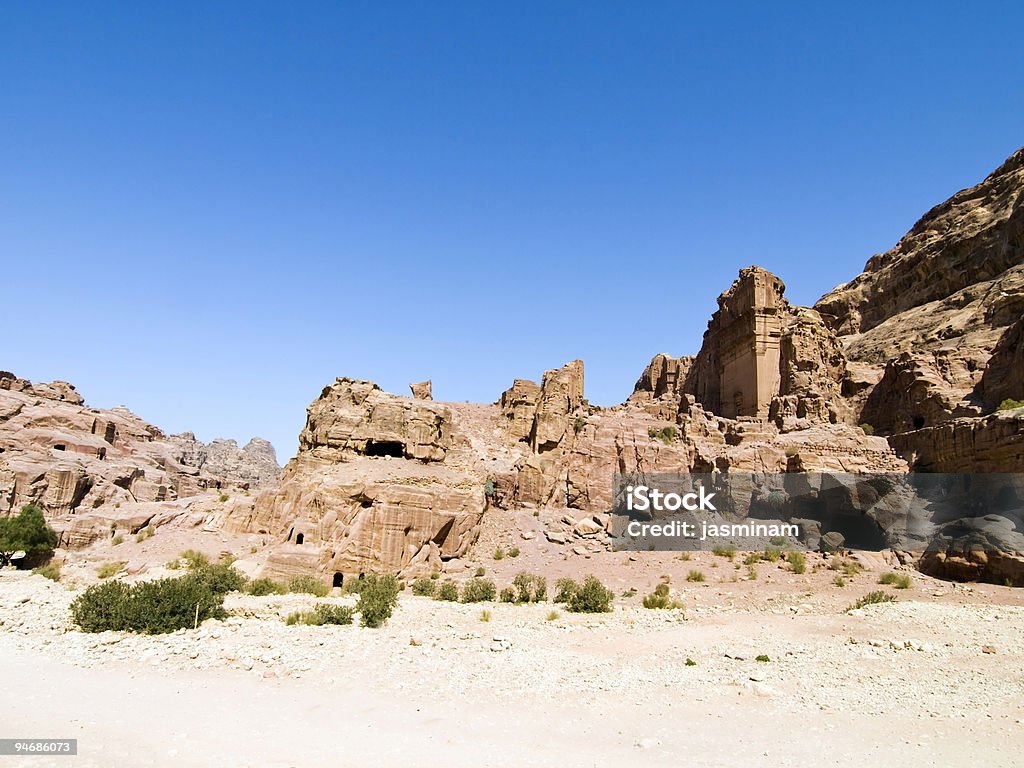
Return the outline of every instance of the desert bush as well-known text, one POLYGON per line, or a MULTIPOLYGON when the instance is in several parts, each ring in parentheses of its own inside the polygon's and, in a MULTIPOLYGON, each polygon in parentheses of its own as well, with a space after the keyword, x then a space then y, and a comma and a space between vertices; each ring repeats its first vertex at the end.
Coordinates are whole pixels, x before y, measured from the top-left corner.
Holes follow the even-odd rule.
POLYGON ((791 551, 786 554, 786 559, 793 573, 798 574, 803 574, 806 570, 806 557, 802 552, 796 551, 791 551))
POLYGON ((696 666, 697 664, 692 658, 688 657, 687 657, 685 661, 685 666, 696 666))
POLYGON ((567 603, 578 588, 577 582, 569 578, 561 578, 555 581, 555 595, 552 602, 559 603, 567 603))
POLYGON ((268 578, 259 578, 248 583, 245 587, 245 592, 254 596, 265 596, 275 594, 283 594, 287 593, 288 589, 286 585, 268 578))
POLYGON ((436 587, 435 580, 427 577, 422 577, 413 582, 412 587, 412 593, 417 596, 424 596, 428 597, 434 595, 436 587))
POLYGON ((109 578, 120 572, 124 567, 127 564, 126 561, 112 561, 110 562, 104 563, 98 567, 96 571, 98 578, 103 579, 109 578))
POLYGON ((747 565, 747 576, 748 580, 757 580, 759 575, 757 568, 753 565, 747 565))
POLYGON ((847 609, 848 611, 862 608, 868 605, 891 602, 895 600, 895 597, 885 592, 879 591, 872 591, 856 601, 847 609))
POLYGON ((53 529, 46 523, 42 509, 35 505, 29 504, 23 506, 18 514, 0 518, 0 566, 9 565, 16 551, 24 551, 28 556, 45 555, 53 550, 57 543, 57 536, 53 529))
POLYGON ((863 571, 864 567, 856 561, 851 559, 832 557, 828 566, 830 570, 838 571, 842 571, 843 575, 847 577, 852 577, 863 571))
POLYGON ((696 570, 690 570, 687 575, 686 580, 689 582, 705 582, 705 576, 702 571, 696 570))
POLYGON ((288 583, 288 591, 294 593, 302 593, 311 594, 317 597, 325 597, 329 592, 329 588, 322 580, 310 575, 302 575, 292 578, 288 583))
POLYGON ((870 436, 874 435, 875 431, 872 425, 868 423, 863 423, 858 425, 865 435, 870 436))
POLYGON ((893 572, 886 572, 880 576, 878 583, 882 585, 891 585, 898 589, 906 589, 910 587, 912 583, 910 576, 906 574, 897 574, 893 572))
POLYGON ((466 582, 463 588, 462 600, 464 603, 491 602, 495 600, 497 594, 495 585, 492 580, 478 577, 474 577, 466 582))
POLYGON ((298 624, 311 626, 334 625, 352 625, 354 612, 353 607, 325 604, 317 604, 313 610, 304 612, 298 611, 291 613, 286 617, 285 622, 289 626, 298 624))
POLYGON ((458 587, 453 580, 447 580, 439 585, 434 598, 440 601, 457 602, 459 599, 459 592, 458 587))
POLYGON ((184 560, 187 568, 192 569, 204 566, 210 563, 208 556, 201 552, 191 549, 181 553, 178 560, 184 560))
POLYGON ((490 622, 492 615, 490 611, 485 609, 480 613, 479 620, 482 622, 490 622))
POLYGON ((221 503, 227 502, 229 499, 229 495, 225 493, 221 493, 218 498, 218 501, 221 503))
POLYGON ((243 575, 228 565, 217 563, 195 568, 191 571, 190 576, 204 582, 214 593, 223 594, 234 591, 240 591, 245 588, 247 580, 243 575))
POLYGON ((1011 410, 1020 408, 1024 408, 1024 400, 1018 400, 1010 398, 1006 398, 1000 404, 997 410, 1011 410))
POLYGON ((834 585, 841 588, 846 586, 847 583, 845 578, 840 575, 836 575, 833 580, 834 585))
POLYGON ((713 554, 720 557, 724 557, 731 561, 733 560, 736 554, 736 549, 732 547, 717 546, 712 549, 713 554))
POLYGON ((32 572, 35 574, 40 575, 53 581, 59 582, 61 578, 61 566, 57 563, 48 563, 41 566, 34 568, 32 572))
POLYGON ((574 592, 568 602, 568 610, 579 613, 601 613, 611 611, 611 602, 614 594, 602 584, 596 577, 591 575, 587 577, 574 592))
POLYGON ((515 558, 519 556, 521 552, 518 546, 512 546, 507 552, 507 556, 511 558, 515 558))
POLYGON ((477 577, 481 577, 485 576, 487 570, 483 567, 478 567, 475 571, 475 576, 477 577))
POLYGON ((516 598, 516 592, 512 587, 507 587, 502 589, 500 593, 500 601, 504 603, 514 603, 516 598))
POLYGON ((516 602, 522 603, 539 602, 545 601, 547 597, 547 583, 544 577, 523 571, 517 574, 513 581, 513 586, 516 590, 516 602))
POLYGON ((781 550, 767 547, 762 555, 762 559, 768 562, 778 562, 782 558, 782 554, 781 550))
POLYGON ((546 621, 550 621, 549 622, 557 620, 561 615, 555 610, 550 610, 546 617, 546 621))
POLYGON ((400 586, 398 579, 393 575, 381 575, 371 574, 365 578, 364 583, 356 609, 361 615, 361 624, 365 627, 376 628, 382 626, 391 616, 394 609, 397 605, 400 586))
POLYGON ((764 654, 760 654, 755 657, 756 662, 768 663, 771 661, 769 656, 764 654))
POLYGON ((743 560, 743 564, 749 566, 754 565, 758 563, 763 559, 761 553, 755 552, 751 552, 746 554, 743 560))
POLYGON ((504 559, 505 555, 504 549, 499 545, 495 550, 493 557, 494 560, 500 560, 504 559))
POLYGON ((676 428, 672 426, 667 426, 659 430, 650 427, 648 431, 649 437, 660 440, 667 445, 669 445, 676 439, 678 432, 676 428))
POLYGON ((143 582, 130 586, 119 581, 112 581, 90 587, 71 604, 72 617, 76 624, 85 632, 128 631, 149 634, 165 633, 192 627, 209 618, 222 618, 226 615, 222 607, 223 595, 216 593, 200 579, 189 575, 182 577, 143 582))
POLYGON ((112 546, 117 546, 124 543, 124 536, 119 534, 113 537, 111 541, 112 546))
POLYGON ((655 589, 653 593, 644 597, 642 603, 645 608, 652 609, 674 609, 683 608, 682 604, 670 598, 670 589, 668 583, 661 583, 655 589))

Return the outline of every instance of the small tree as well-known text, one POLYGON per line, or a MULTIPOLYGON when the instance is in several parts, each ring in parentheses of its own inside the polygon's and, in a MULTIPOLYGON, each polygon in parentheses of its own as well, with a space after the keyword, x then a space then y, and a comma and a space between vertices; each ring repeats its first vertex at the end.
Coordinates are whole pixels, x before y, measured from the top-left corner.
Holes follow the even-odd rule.
POLYGON ((0 519, 0 566, 8 566, 16 552, 23 551, 28 555, 38 555, 50 553, 58 543, 56 533, 46 524, 42 509, 36 505, 30 504, 23 506, 18 515, 0 519))
POLYGON ((355 610, 360 613, 361 623, 363 627, 377 628, 381 626, 391 617, 393 610, 397 605, 400 586, 397 578, 393 575, 380 575, 370 574, 365 580, 355 610))

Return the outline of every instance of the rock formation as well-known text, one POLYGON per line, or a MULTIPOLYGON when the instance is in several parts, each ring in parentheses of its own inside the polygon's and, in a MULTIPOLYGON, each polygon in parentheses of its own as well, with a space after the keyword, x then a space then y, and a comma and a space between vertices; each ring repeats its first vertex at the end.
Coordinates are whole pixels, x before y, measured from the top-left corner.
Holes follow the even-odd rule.
POLYGON ((74 543, 80 544, 99 534, 95 531, 87 535, 85 522, 72 526, 73 518, 89 515, 89 520, 99 520, 105 508, 111 517, 131 516, 130 506, 145 502, 168 501, 196 495, 208 489, 254 488, 275 482, 280 471, 269 443, 256 439, 240 451, 233 441, 215 441, 207 447, 189 434, 170 437, 122 407, 106 410, 88 408, 80 394, 67 382, 32 383, 4 372, 0 376, 0 515, 10 514, 29 502, 40 505, 58 533, 75 528, 74 543))
POLYGON ((432 400, 432 380, 427 380, 418 383, 410 384, 410 388, 413 398, 425 400, 432 400))

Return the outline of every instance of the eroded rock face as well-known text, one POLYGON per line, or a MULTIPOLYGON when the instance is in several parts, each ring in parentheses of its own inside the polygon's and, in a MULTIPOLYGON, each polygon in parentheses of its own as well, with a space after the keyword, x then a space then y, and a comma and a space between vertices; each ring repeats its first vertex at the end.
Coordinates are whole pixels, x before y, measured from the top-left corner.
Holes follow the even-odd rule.
POLYGON ((256 439, 242 450, 232 441, 216 441, 207 447, 190 435, 170 437, 122 407, 106 410, 88 408, 75 388, 68 383, 35 384, 6 373, 0 376, 0 515, 10 514, 28 503, 38 504, 60 536, 62 546, 81 546, 106 533, 97 521, 124 519, 127 525, 144 512, 139 505, 191 497, 210 489, 255 488, 275 481, 279 472, 270 443, 256 439))
MULTIPOLYGON (((925 214, 891 251, 871 257, 861 275, 824 296, 815 306, 839 334, 844 336, 866 333, 886 321, 909 310, 942 300, 966 289, 995 281, 1007 271, 1024 263, 1024 208, 1018 203, 1024 183, 1024 152, 1023 148, 1015 153, 979 185, 962 191, 925 214)), ((993 315, 1013 306, 1020 317, 1021 298, 1018 294, 1008 302, 995 300, 989 306, 993 315)), ((990 316, 990 324, 1009 324, 990 316)), ((934 317, 941 325, 945 317, 934 317)))
POLYGON ((410 388, 413 398, 423 400, 432 400, 432 380, 427 380, 418 383, 410 384, 410 388))
POLYGON ((996 408, 1007 399, 1018 401, 1024 400, 1024 316, 1005 331, 995 348, 978 386, 980 398, 990 409, 996 408))
POLYGON ((388 456, 426 461, 442 461, 451 444, 451 417, 448 407, 437 403, 417 401, 386 394, 375 383, 339 377, 335 383, 325 388, 318 399, 307 409, 307 423, 300 436, 300 451, 307 451, 323 459, 337 461, 358 456, 388 456))
POLYGON ((574 418, 584 403, 584 375, 583 362, 578 359, 558 369, 544 372, 531 435, 532 446, 535 452, 542 453, 552 450, 561 446, 568 433, 575 429, 574 418))
POLYGON ((1024 471, 1024 408, 999 412, 983 418, 958 418, 934 427, 889 436, 889 441, 898 454, 906 460, 914 471, 935 472, 999 472, 1018 473, 1024 471))

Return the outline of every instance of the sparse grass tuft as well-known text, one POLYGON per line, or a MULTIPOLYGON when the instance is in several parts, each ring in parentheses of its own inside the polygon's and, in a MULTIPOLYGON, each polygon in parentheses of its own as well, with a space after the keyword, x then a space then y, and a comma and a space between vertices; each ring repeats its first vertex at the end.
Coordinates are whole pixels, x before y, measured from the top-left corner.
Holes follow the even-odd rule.
POLYGON ((505 553, 504 549, 499 545, 495 550, 493 555, 493 559, 499 561, 504 559, 505 553))
POLYGON ((689 582, 705 582, 705 576, 703 572, 698 570, 690 570, 687 575, 686 580, 689 582))
POLYGON ((186 561, 186 568, 193 569, 204 566, 209 565, 209 560, 208 556, 201 552, 191 549, 181 552, 179 559, 186 561))
POLYGON ((514 546, 507 551, 507 556, 511 558, 515 558, 519 556, 521 552, 518 546, 514 546))
POLYGON ((893 572, 885 572, 880 577, 878 583, 882 585, 888 585, 893 586, 898 589, 906 589, 910 587, 912 583, 911 577, 906 574, 897 574, 893 572))
POLYGON ((478 567, 475 572, 475 576, 478 577, 482 577, 485 575, 486 571, 484 567, 478 567))
POLYGON ((862 608, 869 605, 891 602, 895 601, 895 597, 890 594, 876 590, 867 594, 853 603, 847 610, 848 611, 862 608))
POLYGON ((479 620, 482 622, 490 622, 492 615, 490 611, 485 609, 480 613, 479 620))
POLYGON ((846 579, 840 575, 836 575, 833 580, 833 584, 837 587, 843 588, 847 585, 846 579))
POLYGON ((689 667, 694 666, 698 665, 697 664, 692 658, 688 657, 687 657, 685 662, 685 666, 689 667))
POLYGON ((229 495, 225 493, 221 493, 218 498, 218 501, 221 503, 227 502, 229 499, 229 495))
POLYGON ((115 575, 121 571, 127 563, 124 561, 112 561, 103 564, 96 569, 97 576, 101 579, 106 579, 115 575))
POLYGON ((714 555, 725 558, 731 561, 735 558, 736 552, 735 547, 729 546, 730 547, 715 546, 712 551, 714 555))
POLYGON ((789 564, 791 569, 794 574, 802 574, 806 572, 806 557, 803 552, 797 551, 791 551, 786 553, 786 559, 789 564))
POLYGON ((556 621, 560 616, 557 610, 551 610, 546 617, 546 621, 556 621))
POLYGON ((286 585, 268 578, 260 578, 252 581, 247 584, 245 588, 245 592, 254 596, 265 596, 275 594, 284 594, 289 591, 286 585))
POLYGON ((771 661, 769 656, 764 654, 759 654, 761 655, 756 656, 755 661, 763 663, 768 663, 771 661))
POLYGON ((113 536, 111 542, 112 546, 117 546, 125 542, 124 536, 120 534, 113 536))
POLYGON ((51 562, 33 569, 32 573, 39 575, 56 582, 59 582, 61 578, 61 568, 59 564, 51 562))

